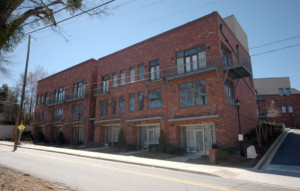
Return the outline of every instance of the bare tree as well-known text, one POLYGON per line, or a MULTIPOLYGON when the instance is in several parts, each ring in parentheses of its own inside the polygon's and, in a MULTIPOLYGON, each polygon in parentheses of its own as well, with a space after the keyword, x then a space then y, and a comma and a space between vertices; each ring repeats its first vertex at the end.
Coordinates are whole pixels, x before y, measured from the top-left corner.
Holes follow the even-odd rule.
POLYGON ((29 115, 29 119, 32 119, 33 113, 34 113, 35 103, 36 98, 38 81, 46 77, 48 74, 44 69, 42 66, 37 66, 33 72, 29 72, 27 79, 26 96, 26 101, 28 105, 29 106, 27 111, 29 115))

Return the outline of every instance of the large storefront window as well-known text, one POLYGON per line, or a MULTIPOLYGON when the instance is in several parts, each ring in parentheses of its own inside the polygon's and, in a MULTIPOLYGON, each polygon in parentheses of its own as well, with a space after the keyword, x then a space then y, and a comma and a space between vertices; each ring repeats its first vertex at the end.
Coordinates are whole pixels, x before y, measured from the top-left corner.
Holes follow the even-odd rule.
POLYGON ((149 145, 154 144, 158 144, 159 142, 160 130, 160 126, 158 125, 149 125, 147 126, 142 126, 138 127, 138 144, 139 148, 148 148, 149 145))
POLYGON ((181 126, 182 132, 182 145, 186 150, 188 154, 208 155, 208 150, 212 148, 212 145, 216 143, 215 132, 215 128, 213 124, 208 124, 206 125, 193 125, 181 126))
POLYGON ((118 142, 118 138, 120 129, 120 125, 112 125, 110 126, 106 126, 105 129, 105 142, 107 143, 118 142))

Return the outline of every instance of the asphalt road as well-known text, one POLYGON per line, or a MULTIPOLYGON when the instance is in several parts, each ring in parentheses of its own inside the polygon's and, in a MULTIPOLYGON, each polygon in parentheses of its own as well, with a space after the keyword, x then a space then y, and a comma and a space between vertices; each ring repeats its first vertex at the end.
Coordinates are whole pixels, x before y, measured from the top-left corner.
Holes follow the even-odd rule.
POLYGON ((171 170, 114 162, 87 158, 55 153, 19 148, 16 152, 12 152, 12 148, 7 146, 0 145, 0 164, 7 167, 56 183, 70 188, 74 190, 84 191, 103 190, 119 190, 142 191, 153 190, 157 191, 166 190, 178 191, 185 190, 201 190, 205 191, 218 190, 226 190, 228 191, 243 190, 264 191, 269 190, 276 191, 283 190, 288 191, 292 189, 269 185, 231 179, 226 179, 211 175, 189 173, 171 170))
POLYGON ((290 132, 289 132, 287 136, 281 145, 273 158, 271 162, 271 164, 280 165, 285 165, 300 166, 300 131, 299 129, 295 129, 290 132))

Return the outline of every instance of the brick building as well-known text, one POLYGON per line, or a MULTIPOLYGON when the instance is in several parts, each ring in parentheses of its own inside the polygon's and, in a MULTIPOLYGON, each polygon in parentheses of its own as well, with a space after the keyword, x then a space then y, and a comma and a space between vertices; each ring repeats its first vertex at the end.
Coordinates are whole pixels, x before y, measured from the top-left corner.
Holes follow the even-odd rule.
POLYGON ((71 143, 80 143, 93 141, 94 124, 89 120, 95 116, 95 97, 91 92, 97 86, 94 84, 96 81, 96 60, 91 59, 39 81, 38 84, 37 97, 35 111, 35 118, 33 134, 37 140, 42 139, 39 135, 42 133, 46 141, 53 142, 59 141, 58 140, 59 133, 62 132, 64 136, 65 141, 71 143))
POLYGON ((223 20, 216 11, 208 15, 99 59, 98 61, 90 60, 42 80, 38 83, 38 96, 36 110, 35 134, 44 131, 46 138, 55 140, 55 132, 62 131, 69 142, 78 142, 78 139, 86 143, 90 141, 100 144, 117 142, 120 129, 124 130, 127 144, 135 144, 140 148, 146 148, 151 144, 157 144, 162 129, 166 137, 168 145, 182 145, 188 153, 199 154, 208 154, 208 150, 215 143, 223 147, 232 145, 236 141, 239 130, 237 109, 234 103, 237 98, 241 101, 240 110, 242 133, 246 133, 257 126, 258 120, 252 74, 251 62, 248 50, 247 36, 233 15, 223 20), (69 100, 66 95, 75 96, 80 82, 84 82, 87 97, 69 100), (76 118, 77 111, 72 109, 77 107, 83 108, 81 119, 76 118), (40 103, 44 98, 55 101, 45 103, 46 107, 40 103), (62 88, 65 95, 60 94, 62 88), (49 113, 44 119, 45 113, 49 113))
POLYGON ((260 120, 273 122, 274 121, 278 123, 283 123, 289 127, 295 127, 300 128, 300 91, 293 88, 291 88, 290 81, 288 77, 284 77, 282 78, 266 78, 254 79, 255 88, 257 104, 257 111, 260 120))
POLYGON ((230 146, 237 140, 238 128, 238 119, 237 109, 234 104, 237 97, 241 102, 240 111, 242 132, 245 133, 256 127, 258 123, 250 57, 248 51, 247 37, 233 15, 223 20, 216 11, 206 16, 141 42, 102 58, 98 60, 96 97, 95 126, 94 141, 100 143, 117 142, 119 129, 123 128, 127 143, 137 144, 138 148, 147 148, 149 144, 157 144, 160 134, 160 130, 164 131, 169 145, 180 145, 185 147, 188 153, 201 154, 207 154, 209 149, 215 143, 221 146, 230 146))

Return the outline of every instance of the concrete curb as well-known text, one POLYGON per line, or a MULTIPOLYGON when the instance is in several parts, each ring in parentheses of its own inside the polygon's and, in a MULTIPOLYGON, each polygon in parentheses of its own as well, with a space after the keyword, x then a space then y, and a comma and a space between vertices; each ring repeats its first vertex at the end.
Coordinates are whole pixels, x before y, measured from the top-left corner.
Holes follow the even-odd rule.
POLYGON ((288 131, 284 131, 275 141, 268 150, 259 161, 253 168, 254 170, 258 170, 262 168, 262 167, 265 163, 271 154, 275 147, 279 144, 281 144, 286 137, 289 130, 288 131))

